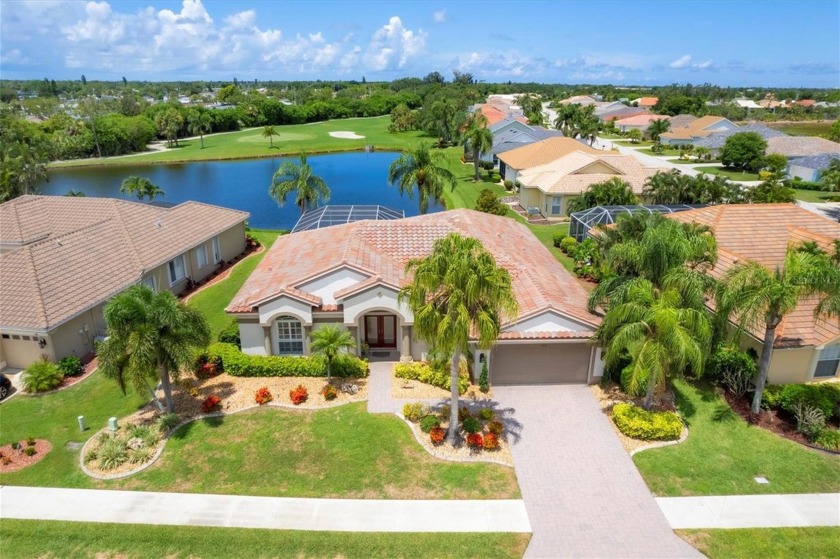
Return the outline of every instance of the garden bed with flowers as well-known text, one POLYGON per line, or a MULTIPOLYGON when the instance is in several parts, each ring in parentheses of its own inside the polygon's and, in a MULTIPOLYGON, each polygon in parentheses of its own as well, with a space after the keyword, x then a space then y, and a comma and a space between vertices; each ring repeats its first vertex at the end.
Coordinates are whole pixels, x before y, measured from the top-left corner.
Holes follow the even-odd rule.
POLYGON ((52 449, 52 445, 49 441, 41 439, 35 439, 30 437, 22 441, 17 441, 0 446, 0 473, 9 473, 19 471, 36 463, 43 459, 52 449))

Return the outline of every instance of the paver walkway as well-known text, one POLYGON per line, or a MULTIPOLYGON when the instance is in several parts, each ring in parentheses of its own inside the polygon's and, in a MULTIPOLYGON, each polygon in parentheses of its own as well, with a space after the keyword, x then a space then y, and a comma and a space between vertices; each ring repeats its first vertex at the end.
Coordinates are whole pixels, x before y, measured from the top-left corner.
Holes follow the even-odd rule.
POLYGON ((295 530, 316 530, 362 532, 531 532, 530 526, 523 502, 519 500, 375 500, 286 498, 192 494, 2 486, 0 490, 0 518, 169 525, 182 525, 295 530))
POLYGON ((747 495, 693 497, 657 498, 657 501, 673 529, 717 528, 764 528, 781 527, 840 526, 840 493, 825 494, 747 495))
POLYGON ((394 401, 392 397, 392 374, 393 362, 371 362, 369 366, 370 370, 368 381, 368 413, 393 413, 394 409, 394 401))
POLYGON ((533 530, 533 536, 525 556, 534 558, 583 557, 659 558, 664 557, 702 557, 697 551, 675 535, 627 453, 623 448, 588 387, 571 385, 493 387, 501 408, 507 410, 520 425, 519 437, 509 437, 518 481, 533 530))

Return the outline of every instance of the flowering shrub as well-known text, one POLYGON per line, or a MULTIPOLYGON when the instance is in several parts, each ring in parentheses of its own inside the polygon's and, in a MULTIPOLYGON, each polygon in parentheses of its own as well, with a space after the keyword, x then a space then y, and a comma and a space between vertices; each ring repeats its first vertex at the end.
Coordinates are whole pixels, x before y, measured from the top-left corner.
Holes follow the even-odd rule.
POLYGON ((196 377, 200 379, 208 379, 219 375, 222 371, 219 358, 209 357, 202 355, 196 360, 195 373, 196 377))
POLYGON ((220 406, 221 402, 221 398, 215 395, 209 395, 204 401, 201 408, 203 413, 209 413, 217 410, 220 406))
POLYGON ((295 389, 291 390, 289 394, 291 400, 294 405, 299 405, 307 400, 308 396, 308 392, 306 388, 302 385, 298 385, 295 389))
POLYGON ((476 433, 472 433, 467 436, 467 443, 470 447, 475 448, 482 448, 484 441, 484 437, 480 434, 476 433))
POLYGON ((431 429, 430 432, 430 438, 433 444, 440 444, 444 439, 446 435, 446 430, 439 426, 431 429))
POLYGON ((327 384, 321 391, 321 393, 325 399, 325 400, 330 401, 336 399, 338 395, 338 393, 334 385, 327 384))
POLYGON ((503 430, 503 423, 500 421, 492 421, 487 424, 487 429, 489 433, 496 435, 502 434, 503 430))
POLYGON ((272 401, 273 399, 272 395, 267 387, 262 387, 256 391, 255 396, 255 402, 259 405, 264 405, 272 401))
POLYGON ((483 448, 489 450, 496 450, 499 446, 498 438, 495 434, 491 433, 486 433, 483 438, 483 448))

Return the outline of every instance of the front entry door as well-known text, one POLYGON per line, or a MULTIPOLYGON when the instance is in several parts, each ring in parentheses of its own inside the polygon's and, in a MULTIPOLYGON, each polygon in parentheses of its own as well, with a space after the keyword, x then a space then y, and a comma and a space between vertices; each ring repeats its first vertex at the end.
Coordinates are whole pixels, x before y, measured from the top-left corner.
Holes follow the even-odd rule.
POLYGON ((396 316, 392 315, 369 315, 365 317, 365 342, 372 348, 396 348, 396 316))

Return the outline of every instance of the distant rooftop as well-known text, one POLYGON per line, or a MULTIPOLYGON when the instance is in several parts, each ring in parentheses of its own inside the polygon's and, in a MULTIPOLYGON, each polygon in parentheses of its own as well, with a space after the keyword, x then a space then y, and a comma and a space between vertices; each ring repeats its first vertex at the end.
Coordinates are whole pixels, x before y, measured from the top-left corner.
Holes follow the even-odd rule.
POLYGON ((327 205, 307 211, 303 214, 293 229, 292 233, 348 223, 365 220, 390 220, 401 219, 405 217, 404 211, 392 209, 381 205, 327 205))

